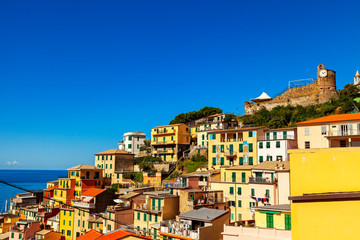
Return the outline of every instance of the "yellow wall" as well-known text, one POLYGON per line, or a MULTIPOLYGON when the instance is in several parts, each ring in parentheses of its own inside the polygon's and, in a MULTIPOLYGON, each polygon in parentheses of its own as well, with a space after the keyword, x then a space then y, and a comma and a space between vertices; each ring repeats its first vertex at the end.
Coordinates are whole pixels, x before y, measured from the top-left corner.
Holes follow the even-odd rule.
POLYGON ((333 202, 318 202, 300 203, 292 204, 291 208, 292 216, 292 240, 315 240, 324 239, 328 240, 351 239, 357 239, 360 235, 359 220, 355 217, 360 215, 360 201, 335 201, 333 202))
MULTIPOLYGON (((285 215, 289 215, 291 213, 289 212, 280 212, 280 214, 273 214, 273 224, 275 229, 280 229, 285 230, 285 215)), ((257 209, 255 212, 255 226, 258 227, 263 228, 267 228, 267 214, 263 212, 259 212, 257 209)))
MULTIPOLYGON (((221 146, 223 146, 224 151, 221 152, 220 153, 220 157, 224 158, 224 165, 230 165, 230 160, 229 162, 230 157, 224 156, 227 151, 227 146, 230 150, 230 144, 233 146, 233 151, 237 153, 234 157, 234 165, 239 165, 239 159, 244 156, 243 153, 239 151, 239 144, 244 144, 244 140, 245 141, 253 146, 253 151, 249 153, 249 157, 252 157, 253 161, 253 165, 257 165, 257 138, 258 134, 263 134, 263 130, 257 130, 253 136, 254 137, 249 137, 249 131, 254 132, 253 130, 246 131, 242 132, 238 132, 238 141, 234 140, 234 135, 236 135, 236 131, 227 133, 228 138, 228 142, 225 142, 225 133, 218 133, 214 134, 208 133, 209 137, 208 144, 208 166, 210 169, 213 165, 213 159, 216 158, 217 150, 214 153, 213 145, 219 147, 221 151, 221 146), (213 135, 215 135, 215 139, 213 139, 213 135)), ((220 160, 216 165, 218 168, 221 164, 220 160)))
POLYGON ((309 193, 343 192, 350 191, 359 191, 360 187, 360 174, 355 170, 359 168, 360 151, 360 147, 353 147, 349 148, 337 148, 315 149, 307 149, 289 150, 290 156, 290 166, 291 172, 290 176, 291 190, 291 196, 297 196, 309 193))
POLYGON ((73 238, 74 233, 73 229, 74 223, 74 211, 71 209, 61 209, 60 212, 60 216, 59 225, 60 233, 64 236, 66 240, 72 240, 73 238), (69 229, 71 233, 69 237, 67 233, 69 229))
MULTIPOLYGON (((322 135, 321 131, 321 127, 320 125, 318 126, 302 126, 297 128, 298 144, 298 148, 301 149, 305 149, 305 141, 309 141, 310 143, 310 148, 328 148, 328 141, 326 137, 325 136, 327 135, 322 135), (305 128, 309 128, 309 134, 305 136, 305 128)), ((326 126, 327 132, 329 131, 329 126, 326 126)))

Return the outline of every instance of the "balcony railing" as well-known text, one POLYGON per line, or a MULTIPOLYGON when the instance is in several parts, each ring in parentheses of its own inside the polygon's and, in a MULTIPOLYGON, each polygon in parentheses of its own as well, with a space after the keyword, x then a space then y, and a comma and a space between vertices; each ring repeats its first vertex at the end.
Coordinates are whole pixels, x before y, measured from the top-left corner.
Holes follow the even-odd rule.
POLYGON ((178 188, 187 188, 188 186, 188 184, 187 183, 179 182, 175 182, 173 183, 169 183, 168 185, 169 187, 178 188))
POLYGON ((350 129, 348 130, 342 130, 332 131, 328 131, 327 134, 329 136, 347 136, 360 135, 360 129, 350 129))
POLYGON ((224 139, 225 138, 221 139, 221 142, 235 142, 244 141, 242 140, 244 139, 239 137, 238 139, 234 138, 236 139, 232 138, 224 139))
POLYGON ((170 144, 175 144, 175 140, 171 141, 154 141, 151 143, 157 145, 170 144))
POLYGON ((237 152, 235 151, 225 151, 224 155, 227 156, 236 156, 237 154, 237 152))
POLYGON ((158 134, 162 134, 175 133, 175 130, 160 129, 156 131, 152 134, 154 135, 158 134))
POLYGON ((295 136, 293 135, 288 135, 284 136, 278 136, 274 138, 273 136, 258 136, 257 139, 259 141, 263 141, 278 140, 295 140, 295 136))
POLYGON ((80 201, 76 201, 73 206, 75 207, 86 208, 92 209, 95 208, 95 203, 85 203, 80 201))
POLYGON ((249 177, 249 182, 252 183, 276 183, 276 182, 275 178, 274 180, 268 178, 256 177, 249 177))

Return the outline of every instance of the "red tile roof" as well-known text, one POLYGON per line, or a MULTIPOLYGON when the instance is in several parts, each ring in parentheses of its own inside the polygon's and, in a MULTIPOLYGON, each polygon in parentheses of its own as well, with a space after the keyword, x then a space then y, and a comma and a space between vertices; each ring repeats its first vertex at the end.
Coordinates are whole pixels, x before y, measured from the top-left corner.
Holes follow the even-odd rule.
POLYGON ((82 195, 91 196, 96 196, 100 194, 105 191, 107 190, 103 189, 92 188, 82 193, 82 195))
POLYGON ((93 229, 89 231, 83 235, 80 236, 75 239, 79 240, 93 240, 97 238, 102 236, 103 234, 98 231, 94 229, 93 229))
POLYGON ((314 125, 326 123, 334 122, 353 121, 360 120, 360 113, 352 113, 348 114, 345 114, 331 115, 314 119, 297 123, 296 125, 298 126, 307 125, 314 125))
POLYGON ((128 236, 132 236, 136 237, 140 239, 153 239, 148 237, 136 235, 135 233, 128 232, 120 230, 116 230, 115 232, 109 233, 97 238, 96 240, 112 240, 121 239, 128 236))

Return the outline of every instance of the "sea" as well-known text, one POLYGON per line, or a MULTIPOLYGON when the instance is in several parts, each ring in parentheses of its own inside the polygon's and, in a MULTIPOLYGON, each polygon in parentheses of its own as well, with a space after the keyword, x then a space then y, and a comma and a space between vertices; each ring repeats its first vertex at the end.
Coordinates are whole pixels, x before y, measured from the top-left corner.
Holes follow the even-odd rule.
MULTIPOLYGON (((67 170, 0 170, 0 181, 4 181, 15 185, 23 188, 27 190, 42 190, 46 188, 46 182, 56 180, 60 177, 67 176, 67 170)), ((17 193, 25 192, 18 189, 4 184, 0 182, 0 213, 5 211, 5 203, 7 199, 7 207, 9 210, 9 203, 11 197, 15 197, 17 193)))

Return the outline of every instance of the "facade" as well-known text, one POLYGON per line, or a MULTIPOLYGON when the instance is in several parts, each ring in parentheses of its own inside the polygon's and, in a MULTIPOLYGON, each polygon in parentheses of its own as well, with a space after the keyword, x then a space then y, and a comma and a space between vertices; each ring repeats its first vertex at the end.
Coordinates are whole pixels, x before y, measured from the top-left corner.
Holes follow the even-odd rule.
POLYGON ((223 238, 223 240, 255 240, 253 239, 260 240, 291 240, 291 231, 287 230, 281 230, 270 228, 249 227, 237 226, 224 226, 224 231, 222 232, 223 238))
POLYGON ((359 222, 355 216, 360 212, 360 196, 359 192, 360 184, 360 175, 356 173, 359 168, 360 148, 358 147, 345 148, 330 148, 289 150, 291 167, 291 210, 292 232, 292 240, 306 239, 310 240, 321 239, 352 239, 360 234, 359 222))
POLYGON ((157 172, 153 173, 143 172, 143 184, 152 187, 160 187, 162 183, 162 176, 161 172, 157 172))
POLYGON ((152 224, 156 224, 166 220, 174 219, 179 212, 179 197, 168 193, 169 192, 145 192, 145 204, 139 205, 135 204, 134 209, 134 228, 137 229, 137 232, 144 235, 149 235, 149 232, 156 235, 156 231, 152 231, 151 228, 152 224))
POLYGON ((58 214, 48 219, 47 223, 47 227, 48 226, 54 230, 56 232, 60 232, 59 228, 60 218, 60 211, 58 214))
POLYGON ((298 148, 301 149, 316 148, 351 147, 360 147, 360 113, 351 113, 349 114, 330 115, 328 116, 314 119, 302 122, 295 124, 297 125, 298 139, 298 148))
POLYGON ((123 183, 122 173, 127 172, 134 172, 134 154, 123 150, 117 149, 111 149, 106 151, 95 154, 95 166, 103 170, 103 177, 111 179, 111 184, 118 183, 123 183))
POLYGON ((152 129, 151 134, 151 139, 152 155, 160 158, 165 161, 170 162, 174 162, 178 160, 182 157, 184 151, 189 149, 191 137, 190 133, 189 128, 186 124, 173 124, 171 125, 159 126, 152 129))
POLYGON ((121 142, 119 142, 119 149, 122 150, 126 151, 135 155, 135 157, 138 157, 140 152, 140 147, 143 145, 146 138, 146 134, 142 132, 128 132, 123 135, 123 141, 121 142))
POLYGON ((261 228, 273 228, 283 230, 291 230, 291 215, 290 204, 285 204, 281 205, 276 205, 266 206, 256 207, 255 210, 255 226, 261 228))
POLYGON ((231 129, 211 131, 208 132, 209 136, 208 164, 208 168, 213 168, 218 169, 224 165, 232 166, 241 165, 257 165, 257 139, 264 136, 264 131, 269 128, 263 127, 254 127, 250 128, 231 129))
POLYGON ((222 239, 221 232, 222 234, 225 225, 229 224, 229 211, 211 209, 205 208, 201 208, 199 209, 190 211, 180 215, 175 219, 161 222, 160 225, 159 238, 155 239, 182 239, 186 240, 190 239, 209 240, 217 240, 222 239))
POLYGON ((259 164, 265 161, 276 161, 280 160, 283 161, 287 161, 288 157, 287 150, 297 148, 297 141, 296 128, 285 128, 281 129, 272 129, 264 130, 266 136, 258 137, 258 158, 257 160, 259 164))
POLYGON ((5 214, 0 214, 0 233, 5 233, 9 231, 11 226, 12 226, 20 219, 19 216, 7 213, 3 213, 5 214))
POLYGON ((35 233, 41 230, 40 226, 40 222, 25 220, 21 220, 23 221, 18 221, 16 222, 16 226, 11 227, 9 233, 9 240, 23 240, 32 239, 35 237, 35 233))
POLYGON ((72 240, 75 235, 74 231, 75 221, 74 223, 74 218, 75 210, 70 208, 61 208, 60 213, 59 226, 59 230, 62 236, 65 236, 65 239, 68 240, 72 240))

